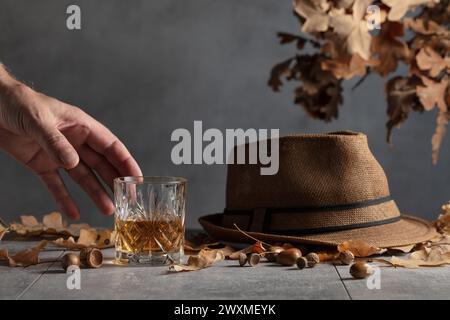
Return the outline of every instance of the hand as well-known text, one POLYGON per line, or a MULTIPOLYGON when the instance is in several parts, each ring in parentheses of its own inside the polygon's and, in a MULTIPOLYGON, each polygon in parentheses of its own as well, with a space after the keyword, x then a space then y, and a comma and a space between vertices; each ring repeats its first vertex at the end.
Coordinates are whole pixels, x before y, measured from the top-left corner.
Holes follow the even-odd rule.
POLYGON ((35 91, 12 78, 4 70, 0 72, 0 148, 8 153, 18 161, 28 167, 39 176, 50 192, 62 211, 72 219, 79 219, 79 210, 70 195, 59 173, 59 169, 64 168, 69 175, 92 199, 100 211, 108 216, 114 212, 114 205, 94 172, 112 189, 113 185, 113 179, 119 176, 142 176, 141 170, 122 142, 105 127, 80 109, 35 91))

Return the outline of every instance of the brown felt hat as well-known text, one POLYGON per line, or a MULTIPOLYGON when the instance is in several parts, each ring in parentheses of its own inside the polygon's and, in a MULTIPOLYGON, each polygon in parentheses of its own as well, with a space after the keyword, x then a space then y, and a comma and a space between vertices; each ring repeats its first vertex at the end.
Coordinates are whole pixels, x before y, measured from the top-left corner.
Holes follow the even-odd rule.
POLYGON ((226 208, 223 213, 204 216, 198 220, 209 235, 219 240, 242 243, 253 241, 237 230, 233 224, 262 241, 273 243, 278 242, 305 243, 324 245, 335 245, 347 240, 357 239, 378 247, 396 247, 426 241, 437 235, 435 229, 424 220, 411 216, 401 215, 395 202, 390 195, 387 179, 384 171, 369 149, 366 134, 351 132, 337 132, 326 134, 300 135, 290 135, 279 138, 279 172, 274 175, 260 175, 261 164, 229 164, 226 191, 226 208))

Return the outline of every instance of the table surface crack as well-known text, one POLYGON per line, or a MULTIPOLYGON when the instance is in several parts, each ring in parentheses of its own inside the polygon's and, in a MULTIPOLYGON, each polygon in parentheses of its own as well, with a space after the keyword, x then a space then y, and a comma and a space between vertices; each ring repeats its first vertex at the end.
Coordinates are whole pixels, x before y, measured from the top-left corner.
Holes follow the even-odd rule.
MULTIPOLYGON (((51 261, 46 269, 42 272, 16 297, 15 300, 20 300, 26 292, 27 292, 41 279, 43 275, 47 273, 52 266, 57 262, 55 261, 51 261)), ((64 250, 63 250, 57 258, 60 258, 64 252, 64 250)))

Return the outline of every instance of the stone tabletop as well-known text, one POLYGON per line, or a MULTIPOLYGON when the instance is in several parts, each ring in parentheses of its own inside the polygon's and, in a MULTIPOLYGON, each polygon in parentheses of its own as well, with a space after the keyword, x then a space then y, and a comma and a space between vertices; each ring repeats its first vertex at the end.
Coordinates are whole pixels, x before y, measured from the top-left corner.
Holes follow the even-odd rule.
MULTIPOLYGON (((236 261, 224 261, 207 269, 193 272, 179 273, 168 273, 168 267, 126 267, 108 264, 99 269, 81 269, 80 289, 69 290, 66 284, 68 276, 62 269, 59 262, 55 262, 65 251, 50 247, 41 254, 41 264, 24 268, 11 268, 4 265, 0 266, 0 299, 442 299, 450 297, 450 267, 422 268, 423 269, 380 268, 380 289, 370 289, 366 280, 354 280, 349 274, 349 267, 329 264, 320 264, 313 268, 299 270, 293 267, 283 267, 269 263, 261 263, 255 267, 240 267, 236 261)), ((21 241, 3 241, 0 246, 7 246, 11 252, 30 247, 34 243, 21 241)), ((113 249, 106 249, 103 256, 113 259, 113 249)))

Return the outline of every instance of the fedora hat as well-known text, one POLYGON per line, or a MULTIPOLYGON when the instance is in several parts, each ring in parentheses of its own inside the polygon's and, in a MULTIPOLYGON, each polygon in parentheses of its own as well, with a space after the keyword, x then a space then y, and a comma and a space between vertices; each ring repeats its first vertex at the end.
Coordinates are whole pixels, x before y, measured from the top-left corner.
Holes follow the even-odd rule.
MULTIPOLYGON (((301 243, 321 245, 336 245, 347 240, 362 240, 371 245, 384 248, 402 246, 427 241, 436 235, 435 229, 427 222, 419 218, 401 214, 389 191, 388 182, 384 171, 369 149, 366 134, 345 131, 325 134, 295 135, 279 137, 279 171, 274 175, 260 175, 261 164, 228 164, 226 192, 226 207, 224 212, 204 216, 199 219, 200 224, 211 237, 219 240, 238 243, 252 242, 251 239, 235 228, 234 224, 251 236, 269 243, 282 242, 301 243)), ((243 146, 248 149, 248 144, 243 146)))

